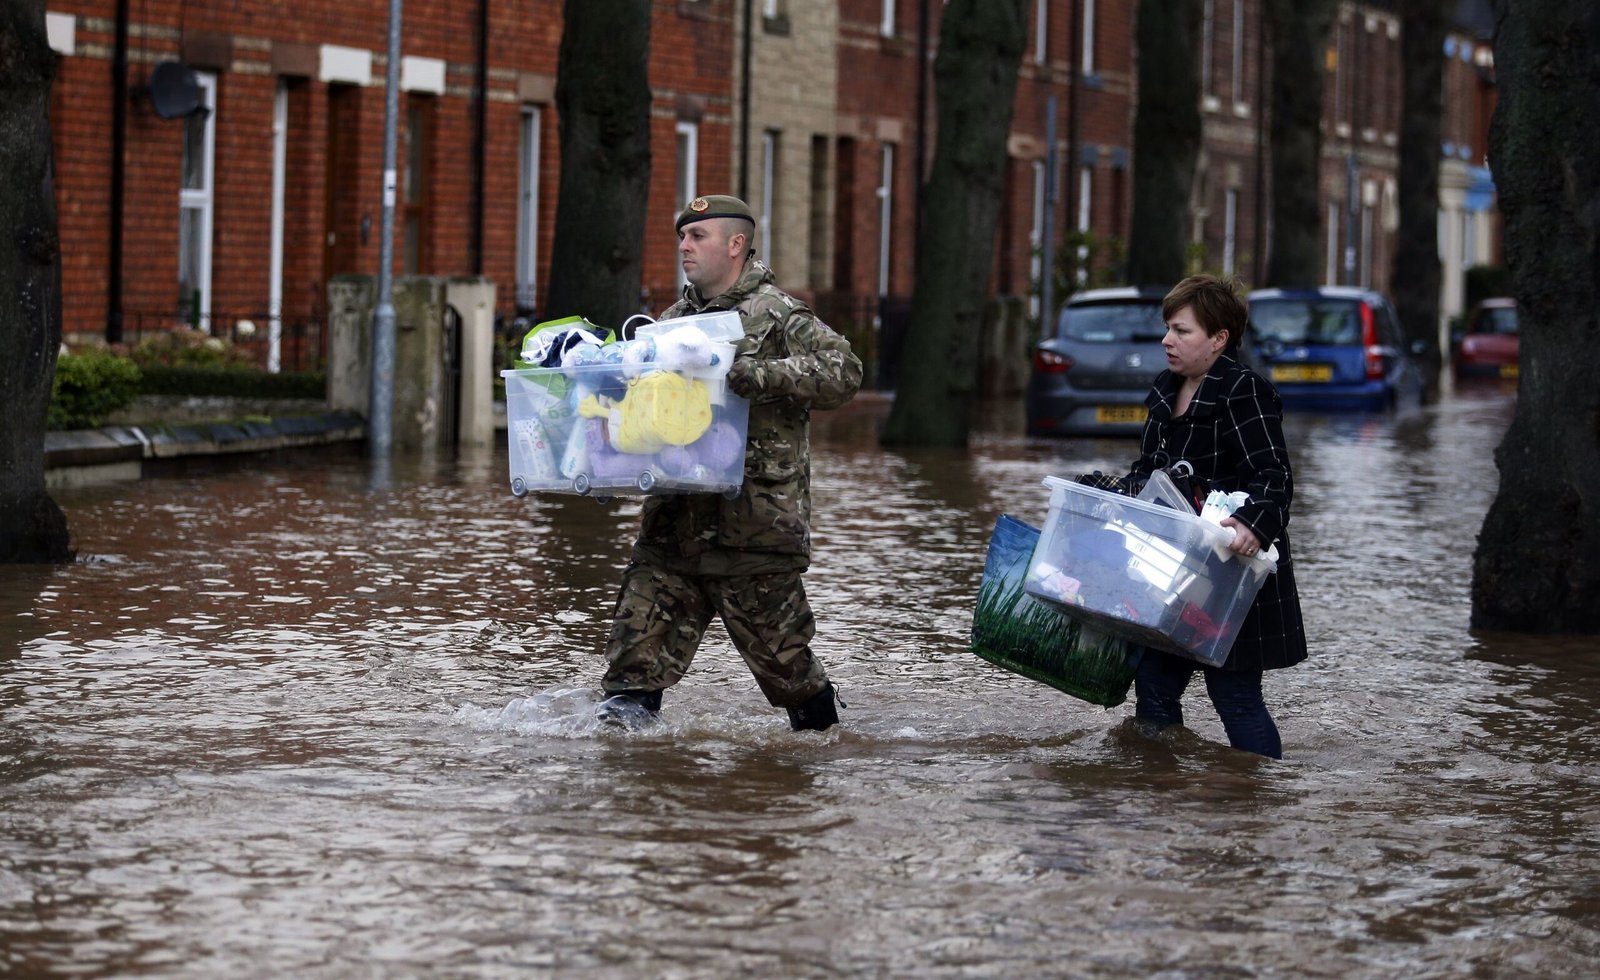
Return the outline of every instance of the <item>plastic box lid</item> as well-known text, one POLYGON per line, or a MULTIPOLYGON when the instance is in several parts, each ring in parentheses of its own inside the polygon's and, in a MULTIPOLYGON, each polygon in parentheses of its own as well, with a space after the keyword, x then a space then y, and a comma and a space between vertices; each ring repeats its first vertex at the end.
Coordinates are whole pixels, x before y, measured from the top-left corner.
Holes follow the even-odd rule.
POLYGON ((643 339, 657 336, 668 331, 687 326, 694 326, 703 331, 711 340, 732 343, 742 339, 744 335, 742 320, 736 311, 717 311, 663 320, 653 320, 636 326, 634 337, 643 339))

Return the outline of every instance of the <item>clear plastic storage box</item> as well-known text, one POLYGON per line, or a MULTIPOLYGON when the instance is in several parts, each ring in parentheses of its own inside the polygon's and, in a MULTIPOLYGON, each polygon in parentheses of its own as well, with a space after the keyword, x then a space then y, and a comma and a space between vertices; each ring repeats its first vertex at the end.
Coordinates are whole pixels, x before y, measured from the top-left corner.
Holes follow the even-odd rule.
POLYGON ((536 490, 594 495, 598 497, 653 493, 718 492, 733 495, 743 484, 749 402, 727 390, 726 378, 742 328, 735 312, 655 322, 641 327, 633 340, 586 349, 566 359, 563 366, 505 370, 507 426, 511 491, 519 497, 536 490))
POLYGON ((1264 557, 1243 558, 1228 550, 1233 532, 1185 510, 1178 510, 1054 477, 1044 478, 1052 494, 1047 520, 1032 556, 1024 587, 1028 594, 1047 601, 1085 623, 1115 635, 1215 666, 1225 663, 1240 628, 1266 576, 1276 571, 1276 563, 1264 557))

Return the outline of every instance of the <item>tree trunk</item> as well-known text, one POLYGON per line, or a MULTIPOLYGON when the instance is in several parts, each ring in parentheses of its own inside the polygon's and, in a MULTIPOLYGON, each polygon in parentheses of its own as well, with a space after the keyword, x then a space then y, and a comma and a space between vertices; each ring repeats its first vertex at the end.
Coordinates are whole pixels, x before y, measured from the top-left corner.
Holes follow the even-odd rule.
POLYGON ((1425 341, 1426 400, 1437 401, 1443 357, 1439 340, 1439 307, 1442 272, 1438 251, 1438 217, 1444 45, 1448 14, 1454 10, 1456 0, 1405 0, 1401 5, 1402 27, 1401 49, 1402 97, 1398 182, 1399 222, 1390 291, 1408 342, 1425 341))
POLYGON ((881 438, 885 445, 964 446, 968 438, 970 402, 977 376, 977 345, 984 305, 987 299, 1018 70, 1027 35, 1028 0, 951 0, 943 13, 935 71, 937 134, 932 168, 921 198, 925 203, 910 322, 903 351, 895 400, 881 438))
POLYGON ((1270 131, 1272 232, 1265 286, 1316 286, 1323 280, 1321 255, 1323 227, 1320 199, 1321 127, 1323 117, 1324 57, 1329 28, 1337 7, 1337 0, 1266 0, 1272 40, 1272 106, 1270 131))
POLYGON ((642 247, 650 171, 651 97, 648 76, 651 0, 566 0, 556 90, 560 139, 560 177, 548 295, 542 320, 579 314, 602 326, 617 328, 639 308, 642 247))
POLYGON ((1498 104, 1490 131, 1490 159, 1504 222, 1506 256, 1521 310, 1521 374, 1514 418, 1495 456, 1501 483, 1479 534, 1472 586, 1472 626, 1526 632, 1600 633, 1600 383, 1596 339, 1600 337, 1600 147, 1600 9, 1592 0, 1495 0, 1498 104))
POLYGON ((71 560, 65 516, 44 489, 44 438, 55 363, 61 339, 60 260, 53 185, 52 145, 48 106, 55 61, 46 34, 44 0, 10 0, 0 6, 0 232, 0 405, 6 423, 0 427, 0 563, 64 562, 71 560))
POLYGON ((1139 0, 1136 29, 1138 92, 1134 126, 1133 200, 1127 255, 1127 279, 1132 284, 1170 286, 1187 274, 1185 258, 1191 192, 1202 136, 1199 102, 1199 57, 1202 4, 1196 0, 1139 0))

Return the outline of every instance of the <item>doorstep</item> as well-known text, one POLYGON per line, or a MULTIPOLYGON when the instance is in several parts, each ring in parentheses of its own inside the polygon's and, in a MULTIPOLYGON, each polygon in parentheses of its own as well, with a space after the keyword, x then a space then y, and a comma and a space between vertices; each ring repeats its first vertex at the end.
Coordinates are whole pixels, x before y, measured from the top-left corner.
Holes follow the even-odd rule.
POLYGON ((44 451, 47 489, 57 489, 118 480, 139 479, 144 461, 189 456, 257 452, 365 439, 365 418, 351 411, 327 411, 308 415, 176 424, 115 425, 92 430, 52 431, 46 434, 44 451))

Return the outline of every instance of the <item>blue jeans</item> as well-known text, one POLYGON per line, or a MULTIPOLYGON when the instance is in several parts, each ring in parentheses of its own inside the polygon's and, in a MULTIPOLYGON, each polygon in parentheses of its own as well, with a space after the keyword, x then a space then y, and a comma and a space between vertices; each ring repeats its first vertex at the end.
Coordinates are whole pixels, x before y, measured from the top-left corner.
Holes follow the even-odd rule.
POLYGON ((1142 722, 1161 726, 1182 725, 1181 697, 1195 671, 1203 671, 1209 696, 1223 724, 1232 747, 1276 759, 1282 759, 1282 747, 1279 732, 1264 702, 1261 689, 1262 671, 1225 671, 1182 658, 1166 652, 1147 648, 1143 653, 1135 676, 1136 718, 1142 722))

